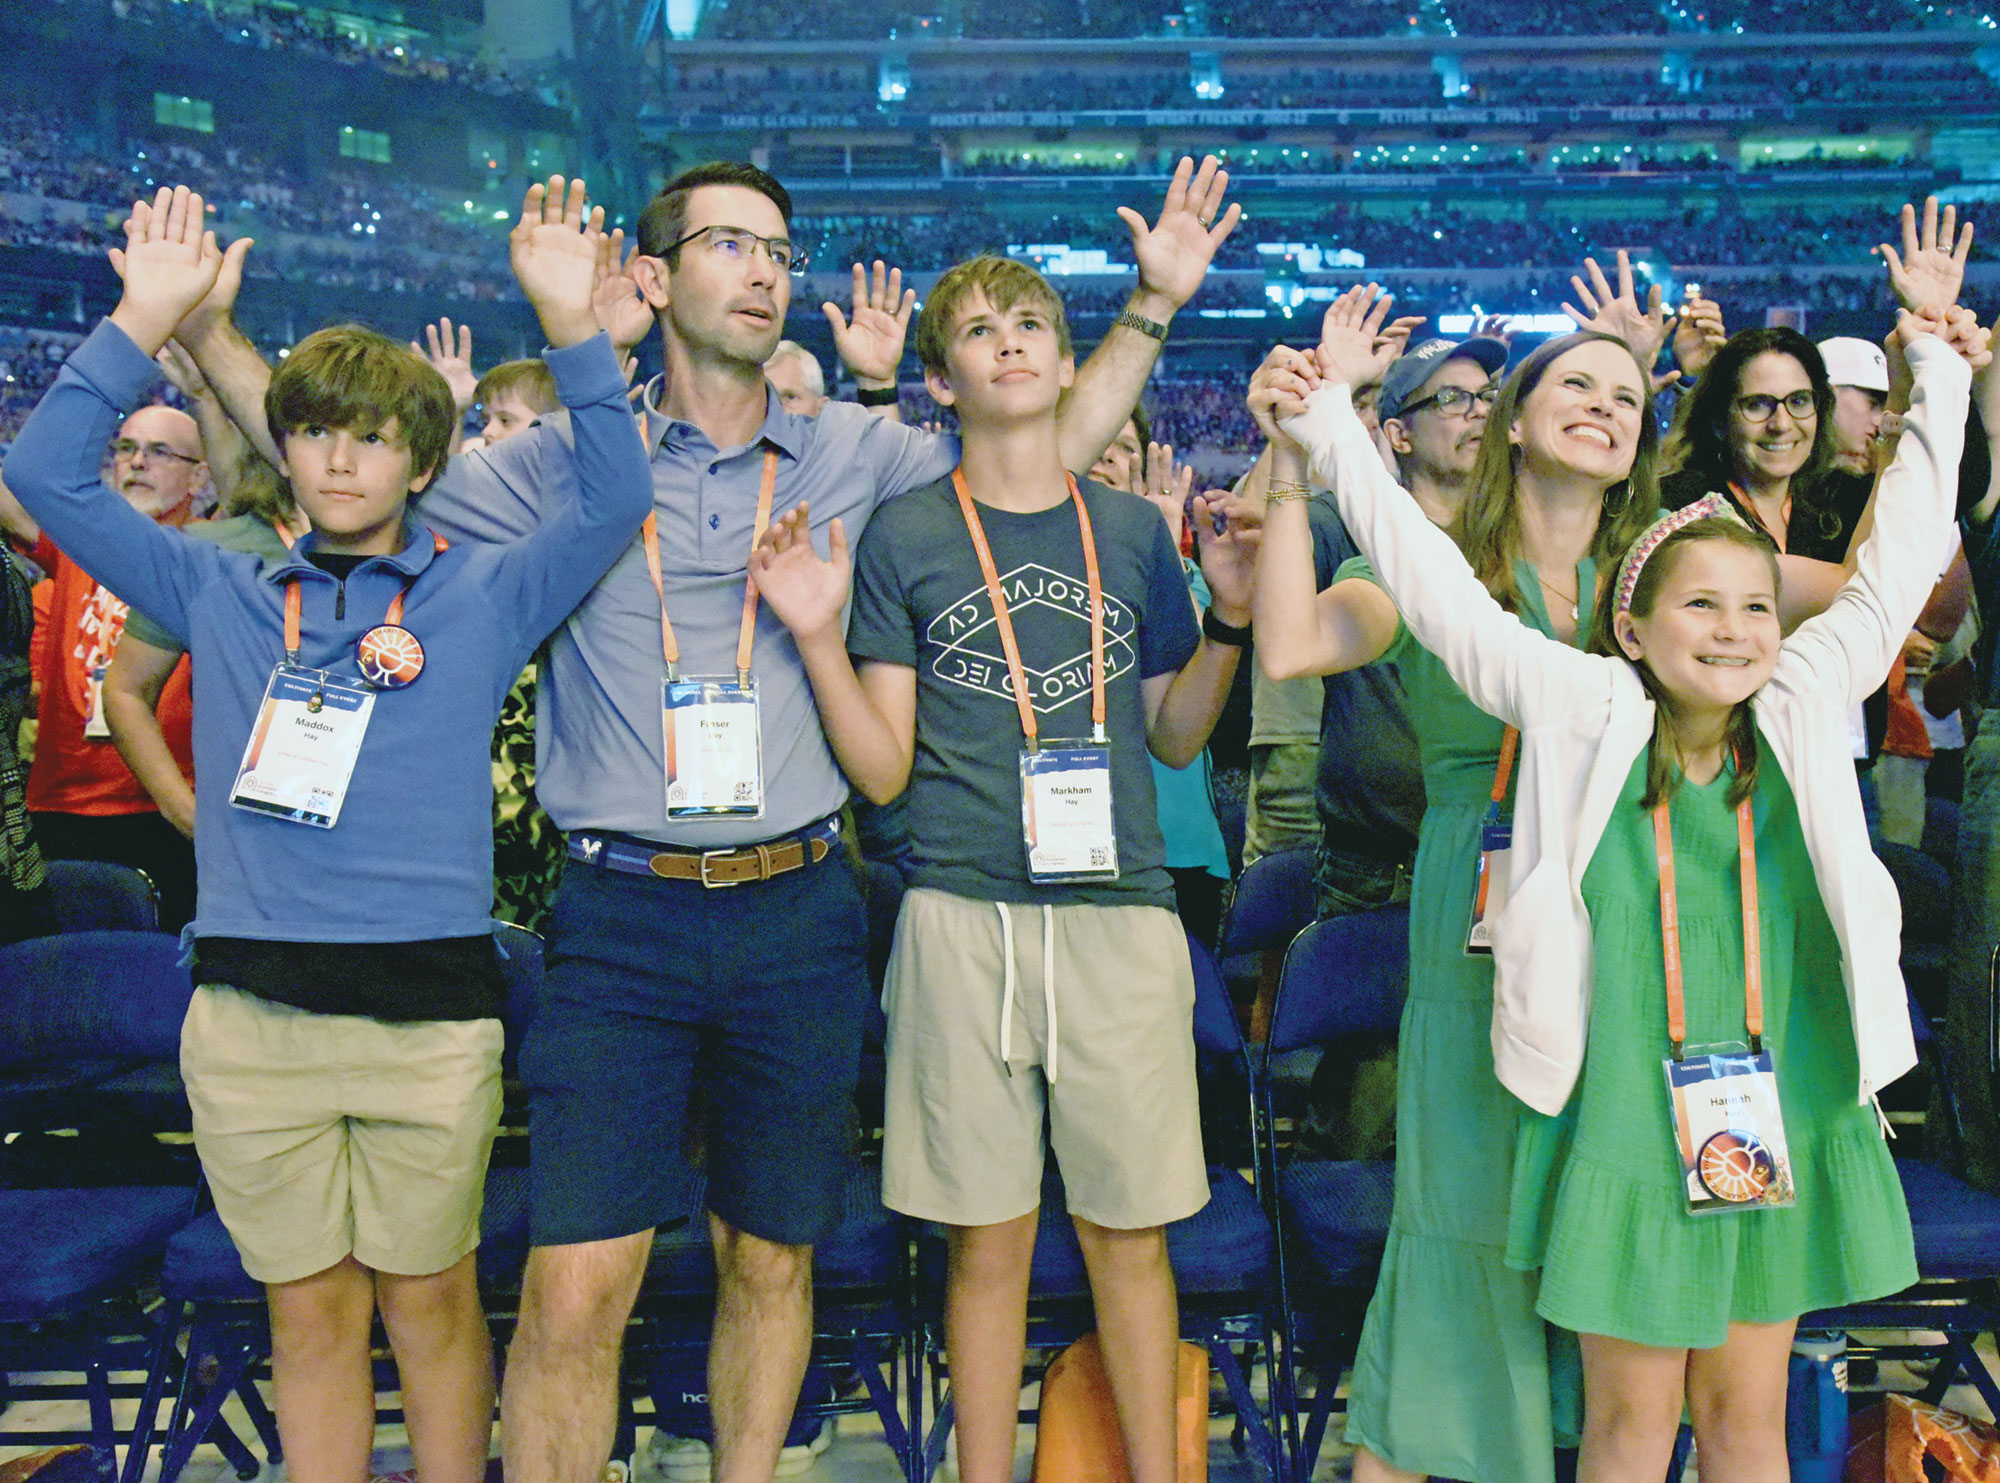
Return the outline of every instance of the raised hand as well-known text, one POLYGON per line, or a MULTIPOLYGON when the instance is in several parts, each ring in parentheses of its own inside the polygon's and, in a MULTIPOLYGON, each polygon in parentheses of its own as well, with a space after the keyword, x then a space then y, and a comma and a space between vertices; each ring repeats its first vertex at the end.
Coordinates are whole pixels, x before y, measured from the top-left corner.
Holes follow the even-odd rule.
POLYGON ((837 354, 862 388, 880 390, 895 386, 916 295, 914 289, 903 289, 900 268, 888 269, 879 258, 873 264, 872 279, 862 263, 853 264, 852 315, 844 314, 836 302, 829 300, 821 304, 833 333, 837 354))
POLYGON ((1229 497, 1225 491, 1213 490, 1192 500, 1192 509, 1199 563, 1211 597, 1210 609, 1219 621, 1235 628, 1250 625, 1256 549, 1262 532, 1230 523, 1220 535, 1214 533, 1216 516, 1226 515, 1229 497))
POLYGON ((1321 341, 1317 351, 1318 369, 1323 380, 1359 388, 1379 383, 1400 352, 1413 321, 1399 320, 1388 331, 1383 328, 1394 296, 1382 294, 1378 283, 1353 286, 1330 304, 1323 319, 1321 341))
POLYGON ((525 194, 520 219, 509 235, 509 254, 514 273, 535 309, 550 345, 560 347, 582 343, 600 332, 594 307, 604 212, 601 207, 585 210, 585 183, 580 179, 571 181, 565 196, 563 176, 553 175, 546 184, 532 184, 525 194))
POLYGON ((1947 310, 1941 336, 1976 372, 1992 364, 1991 330, 1980 325, 1974 312, 1968 308, 1954 306, 1947 310))
POLYGON ((1668 317, 1659 285, 1651 286, 1644 308, 1638 301, 1628 252, 1621 249, 1616 256, 1618 283, 1615 293, 1594 258, 1584 260, 1589 282, 1582 276, 1573 276, 1570 282, 1584 310, 1565 303, 1562 310, 1582 329, 1610 334, 1625 341, 1641 365, 1650 371, 1668 337, 1668 317))
POLYGON ((472 367, 472 339, 470 326, 462 324, 457 327, 457 337, 454 345, 452 320, 442 316, 435 325, 427 324, 424 330, 429 349, 415 341, 409 342, 412 353, 426 361, 442 375, 453 395, 456 408, 461 415, 472 406, 479 378, 472 367))
POLYGON ((1892 288, 1902 308, 1914 312, 1930 308, 1942 310, 1955 304, 1959 296, 1974 232, 1970 221, 1958 230, 1955 206, 1945 206, 1941 214, 1936 196, 1926 197, 1920 231, 1915 207, 1906 203, 1901 210, 1902 251, 1885 242, 1873 249, 1886 263, 1892 288))
POLYGON ((1207 156, 1197 170, 1191 158, 1182 157, 1170 182, 1158 220, 1149 227, 1141 214, 1126 206, 1116 212, 1128 229, 1141 283, 1132 309, 1143 316, 1164 321, 1188 301, 1198 289, 1220 244, 1234 229, 1241 216, 1240 205, 1223 206, 1229 177, 1213 156, 1207 156))
POLYGON ((1480 318, 1476 321, 1472 332, 1474 337, 1497 339, 1511 348, 1516 333, 1511 326, 1511 320, 1508 316, 1491 315, 1480 318))
POLYGON ((184 346, 193 349, 214 330, 229 323, 242 281, 245 259, 254 242, 251 237, 239 237, 224 249, 216 281, 204 298, 184 316, 175 333, 175 339, 184 346))
POLYGON ((1698 378, 1728 337, 1719 304, 1696 293, 1685 301, 1675 322, 1672 337, 1673 356, 1685 380, 1692 381, 1698 378))
POLYGON ((836 518, 829 527, 829 559, 821 560, 813 549, 807 504, 803 503, 771 522, 747 566, 760 595, 798 641, 838 627, 851 584, 852 563, 842 521, 836 518))
POLYGON ((1140 493, 1162 513, 1177 548, 1184 530, 1188 498, 1196 471, 1189 464, 1176 465, 1171 445, 1154 442, 1148 445, 1145 461, 1145 472, 1140 493))
POLYGON ((1280 345, 1270 352, 1252 377, 1246 401, 1251 415, 1263 437, 1275 447, 1291 445, 1292 439, 1278 426, 1278 420, 1298 415, 1305 410, 1304 400, 1320 383, 1319 367, 1313 354, 1280 345))
POLYGON ((628 254, 623 252, 624 232, 618 227, 599 240, 592 308, 599 326, 608 333, 623 363, 654 327, 655 313, 644 297, 631 270, 639 254, 636 244, 628 254))
POLYGON ((109 250, 111 265, 124 281, 124 293, 110 317, 148 357, 158 353, 183 319, 212 291, 223 263, 213 232, 205 228, 205 206, 201 196, 183 187, 161 188, 152 204, 136 201, 125 225, 126 246, 109 250))
POLYGON ((190 355, 176 340, 170 339, 154 358, 167 380, 191 401, 213 396, 213 391, 190 355))

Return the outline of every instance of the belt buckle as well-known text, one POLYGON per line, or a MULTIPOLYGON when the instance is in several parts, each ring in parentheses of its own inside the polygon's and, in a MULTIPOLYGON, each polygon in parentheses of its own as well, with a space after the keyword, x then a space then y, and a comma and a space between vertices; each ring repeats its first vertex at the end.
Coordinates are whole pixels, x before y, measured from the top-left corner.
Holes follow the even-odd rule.
POLYGON ((699 882, 707 889, 719 889, 737 886, 745 883, 740 880, 711 879, 710 866, 712 861, 739 853, 735 847, 702 851, 699 857, 699 882))

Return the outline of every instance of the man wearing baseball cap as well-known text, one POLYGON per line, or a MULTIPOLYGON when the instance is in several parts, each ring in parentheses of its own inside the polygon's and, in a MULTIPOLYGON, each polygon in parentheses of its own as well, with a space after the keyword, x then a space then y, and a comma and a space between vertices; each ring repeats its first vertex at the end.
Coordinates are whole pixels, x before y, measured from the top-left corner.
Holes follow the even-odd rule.
POLYGON ((1507 361, 1508 347, 1496 338, 1477 337, 1463 340, 1432 338, 1410 349, 1390 366, 1377 399, 1383 437, 1396 456, 1398 478, 1434 522, 1447 525, 1455 516, 1467 490, 1500 371, 1507 361))
POLYGON ((1889 381, 1886 357, 1881 345, 1856 337, 1834 337, 1818 343, 1835 394, 1834 427, 1836 448, 1835 467, 1844 474, 1873 475, 1875 442, 1880 431, 1888 399, 1889 381))

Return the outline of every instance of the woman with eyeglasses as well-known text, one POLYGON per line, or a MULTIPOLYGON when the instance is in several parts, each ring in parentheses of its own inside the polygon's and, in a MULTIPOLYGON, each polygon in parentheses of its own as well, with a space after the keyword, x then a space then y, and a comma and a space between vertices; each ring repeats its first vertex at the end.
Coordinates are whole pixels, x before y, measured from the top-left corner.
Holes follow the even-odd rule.
POLYGON ((1834 393, 1818 348, 1796 329, 1772 327, 1740 331, 1720 347, 1682 403, 1662 450, 1661 504, 1676 509, 1714 492, 1725 495, 1744 518, 1773 537, 1782 556, 1781 616, 1786 631, 1825 607, 1850 572, 1846 564, 1865 511, 1873 480, 1838 477, 1835 471, 1834 393))

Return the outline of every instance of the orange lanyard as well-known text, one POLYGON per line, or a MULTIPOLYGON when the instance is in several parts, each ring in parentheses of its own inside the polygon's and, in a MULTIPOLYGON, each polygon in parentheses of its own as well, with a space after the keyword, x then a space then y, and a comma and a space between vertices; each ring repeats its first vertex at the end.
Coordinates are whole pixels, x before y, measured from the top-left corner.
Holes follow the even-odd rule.
MULTIPOLYGON (((1039 751, 1038 726, 1017 641, 992 554, 961 467, 953 472, 953 481, 961 511, 971 536, 994 613, 1026 742, 1031 753, 1039 751)), ((1104 641, 1104 600, 1092 526, 1074 475, 1068 476, 1070 496, 1078 518, 1089 593, 1091 631, 1093 740, 1100 745, 1107 741, 1104 641)))
MULTIPOLYGON (((299 579, 293 578, 287 584, 285 607, 285 645, 287 665, 297 667, 301 643, 301 622, 302 600, 299 579)), ((400 590, 390 604, 383 624, 390 626, 400 625, 406 595, 416 577, 412 576, 405 579, 400 590)), ((433 532, 434 552, 441 553, 447 549, 448 543, 443 537, 433 532)))
POLYGON ((270 521, 272 528, 288 552, 294 548, 296 538, 283 522, 274 519, 270 521))
MULTIPOLYGON (((1487 824, 1498 824, 1501 807, 1504 802, 1519 737, 1518 729, 1510 725, 1505 728, 1487 815, 1487 824)), ((1483 918, 1486 910, 1492 874, 1483 867, 1479 874, 1475 899, 1475 916, 1483 918)))
MULTIPOLYGON (((1687 1034, 1672 839, 1668 805, 1664 800, 1652 810, 1658 867, 1669 1037, 1674 1060, 1681 1060, 1687 1034)), ((1746 1027, 1753 1055, 1762 1051, 1763 1010, 1758 898, 1751 799, 1745 798, 1736 809, 1744 944, 1746 1027)))
MULTIPOLYGON (((663 652, 669 681, 678 679, 679 649, 666 606, 655 515, 649 513, 642 526, 641 535, 649 574, 659 600, 663 640, 663 652)), ((739 682, 747 688, 753 653, 758 594, 754 581, 746 575, 745 592, 736 657, 739 682)), ((768 525, 773 502, 778 461, 777 450, 767 450, 765 457, 750 547, 752 554, 757 549, 768 525)))

